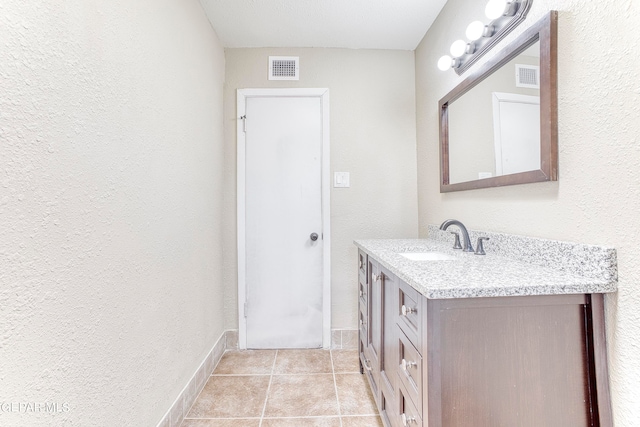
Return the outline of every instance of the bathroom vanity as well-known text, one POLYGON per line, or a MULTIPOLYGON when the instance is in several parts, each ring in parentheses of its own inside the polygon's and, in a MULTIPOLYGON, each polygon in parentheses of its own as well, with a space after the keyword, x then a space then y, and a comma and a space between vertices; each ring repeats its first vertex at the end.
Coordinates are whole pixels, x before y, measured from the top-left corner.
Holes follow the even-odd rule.
POLYGON ((603 294, 617 290, 616 256, 614 249, 498 234, 482 233, 492 239, 486 245, 487 255, 481 256, 452 249, 453 236, 431 227, 428 240, 358 240, 360 359, 385 426, 473 427, 492 426, 612 426, 605 343, 603 294))

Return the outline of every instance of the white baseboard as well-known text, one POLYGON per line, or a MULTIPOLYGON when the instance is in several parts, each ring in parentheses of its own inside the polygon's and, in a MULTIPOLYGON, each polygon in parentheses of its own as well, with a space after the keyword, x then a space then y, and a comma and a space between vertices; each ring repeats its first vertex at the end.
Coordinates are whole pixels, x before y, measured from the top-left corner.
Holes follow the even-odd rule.
POLYGON ((331 349, 358 349, 358 329, 333 329, 332 332, 331 349))
POLYGON ((237 348, 237 331, 228 331, 223 332, 215 344, 180 393, 162 419, 157 425, 157 427, 179 427, 182 423, 188 412, 202 390, 226 350, 237 348), (235 336, 235 348, 232 344, 235 336))

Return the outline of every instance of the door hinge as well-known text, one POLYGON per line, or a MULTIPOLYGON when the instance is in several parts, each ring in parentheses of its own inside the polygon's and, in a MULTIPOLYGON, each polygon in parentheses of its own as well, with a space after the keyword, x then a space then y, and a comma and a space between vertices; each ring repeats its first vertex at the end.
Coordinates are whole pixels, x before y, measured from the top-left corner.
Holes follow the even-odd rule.
POLYGON ((243 122, 243 132, 247 133, 246 132, 246 117, 247 119, 246 115, 241 116, 240 118, 243 122))
POLYGON ((245 319, 247 317, 248 303, 246 300, 244 303, 244 315, 245 319))

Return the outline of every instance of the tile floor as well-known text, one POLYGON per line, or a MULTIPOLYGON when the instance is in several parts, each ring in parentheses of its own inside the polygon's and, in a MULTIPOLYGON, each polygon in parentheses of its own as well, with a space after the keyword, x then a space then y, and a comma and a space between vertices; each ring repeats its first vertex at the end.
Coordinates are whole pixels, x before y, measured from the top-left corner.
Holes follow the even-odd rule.
POLYGON ((184 420, 181 427, 221 427, 234 426, 257 427, 382 427, 366 378, 360 374, 357 350, 262 350, 232 351, 226 352, 184 420))

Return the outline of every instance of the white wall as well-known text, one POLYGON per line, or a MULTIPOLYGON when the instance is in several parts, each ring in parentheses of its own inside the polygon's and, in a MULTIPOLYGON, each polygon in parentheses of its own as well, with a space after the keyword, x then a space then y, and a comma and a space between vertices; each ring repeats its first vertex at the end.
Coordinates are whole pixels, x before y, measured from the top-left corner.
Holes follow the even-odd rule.
POLYGON ((415 150, 415 69, 413 52, 404 51, 330 49, 226 49, 225 119, 225 198, 224 205, 225 231, 224 236, 225 258, 225 322, 227 328, 237 328, 236 203, 236 89, 241 88, 311 87, 330 88, 331 152, 331 171, 351 172, 351 187, 331 189, 332 289, 332 329, 355 329, 357 325, 357 250, 352 243, 354 239, 370 238, 417 237, 417 212, 415 150), (267 81, 268 55, 300 56, 300 81, 267 81))
POLYGON ((80 426, 151 426, 159 421, 223 331, 220 226, 222 187, 222 88, 224 77, 224 53, 197 0, 76 0, 32 2, 20 0, 2 0, 0 10, 0 403, 58 403, 64 412, 53 414, 0 412, 1 426, 75 425, 80 426))
POLYGON ((637 426, 640 418, 640 253, 638 242, 640 227, 640 82, 638 77, 640 37, 637 27, 640 20, 640 6, 637 1, 535 0, 527 20, 509 37, 509 41, 552 9, 559 10, 558 75, 559 95, 559 181, 444 194, 439 194, 438 131, 438 100, 462 80, 453 71, 441 72, 436 67, 437 59, 447 52, 451 42, 462 36, 468 23, 480 16, 485 3, 474 0, 450 0, 416 51, 419 222, 421 235, 425 235, 427 224, 437 224, 449 217, 457 218, 473 229, 512 233, 593 244, 615 246, 618 251, 619 273, 619 292, 606 298, 607 327, 613 406, 616 426, 637 426))

